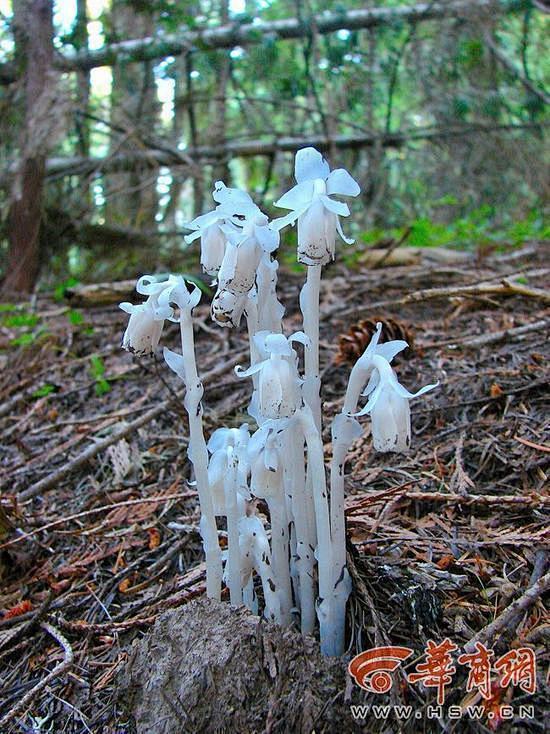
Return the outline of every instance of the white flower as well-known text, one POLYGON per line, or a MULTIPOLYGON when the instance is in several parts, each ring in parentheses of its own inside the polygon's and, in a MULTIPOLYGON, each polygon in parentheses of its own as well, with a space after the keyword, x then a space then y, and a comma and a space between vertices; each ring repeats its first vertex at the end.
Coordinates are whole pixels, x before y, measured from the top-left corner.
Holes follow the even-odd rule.
POLYGON ((183 239, 189 244, 201 237, 201 264, 206 273, 216 275, 221 267, 228 239, 228 235, 232 233, 239 234, 241 226, 246 219, 262 213, 248 194, 242 190, 226 187, 223 182, 217 181, 215 187, 212 198, 219 203, 215 210, 195 218, 188 226, 194 232, 183 239))
POLYGON ((375 450, 381 452, 403 452, 409 448, 411 439, 411 426, 409 400, 419 396, 436 387, 438 383, 427 385, 413 394, 400 384, 390 362, 397 353, 408 346, 406 342, 397 340, 378 345, 381 327, 378 323, 376 333, 358 363, 362 360, 364 368, 371 370, 369 382, 362 394, 370 398, 361 411, 354 415, 359 416, 371 413, 373 442, 375 450))
POLYGON ((305 344, 310 342, 302 332, 297 332, 287 339, 283 334, 263 333, 255 335, 255 341, 260 350, 269 355, 269 357, 243 371, 239 366, 234 369, 239 377, 247 377, 259 372, 258 394, 253 402, 259 416, 263 420, 287 418, 293 415, 302 404, 301 386, 302 382, 299 376, 296 363, 296 354, 290 345, 294 341, 299 341, 305 344))
POLYGON ((279 457, 280 445, 280 434, 283 428, 281 422, 268 420, 252 435, 248 444, 247 450, 251 471, 251 478, 250 487, 253 494, 258 498, 270 500, 281 496, 283 476, 283 468, 279 457))
POLYGON ((242 498, 249 499, 247 480, 249 468, 246 449, 249 441, 249 432, 247 424, 243 424, 240 428, 221 428, 214 431, 209 440, 207 446, 211 456, 208 467, 208 475, 210 490, 214 506, 215 515, 225 515, 226 511, 224 487, 224 479, 227 473, 229 462, 235 457, 237 464, 237 490, 242 498))
POLYGON ((244 220, 241 232, 223 228, 227 236, 227 245, 219 272, 218 279, 220 289, 229 291, 237 295, 247 294, 255 284, 258 266, 264 253, 271 253, 279 246, 279 233, 269 227, 267 216, 261 213, 258 208, 257 212, 250 212, 250 216, 244 220))
POLYGON ((138 279, 136 286, 137 293, 149 296, 144 303, 136 305, 126 302, 120 303, 119 307, 125 312, 130 314, 130 318, 122 340, 122 347, 127 350, 138 355, 149 354, 153 353, 158 344, 162 331, 165 319, 172 317, 172 308, 159 303, 159 297, 164 289, 172 287, 176 277, 171 275, 167 280, 157 281, 154 276, 143 276, 138 279))
POLYGON ((359 185, 345 169, 336 169, 331 172, 328 163, 316 149, 310 147, 298 150, 295 160, 295 177, 298 184, 275 202, 276 206, 292 210, 290 214, 273 222, 273 226, 279 229, 298 220, 298 260, 308 265, 324 264, 334 258, 336 231, 346 243, 351 244, 355 241, 344 237, 338 216, 348 216, 350 212, 346 204, 331 198, 331 194, 353 196, 357 196, 360 191, 359 185))
POLYGON ((237 295, 228 291, 218 289, 213 299, 211 306, 211 313, 212 319, 221 326, 232 327, 238 327, 247 301, 247 295, 237 295))

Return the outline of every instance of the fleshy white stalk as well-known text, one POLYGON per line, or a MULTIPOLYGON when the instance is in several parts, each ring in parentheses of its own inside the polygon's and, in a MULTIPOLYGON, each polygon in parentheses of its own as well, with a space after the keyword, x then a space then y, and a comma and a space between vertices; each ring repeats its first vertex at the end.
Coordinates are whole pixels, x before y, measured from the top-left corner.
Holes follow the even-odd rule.
POLYGON ((307 445, 308 459, 311 474, 317 531, 317 544, 316 553, 318 565, 319 587, 318 614, 320 626, 321 651, 324 655, 335 656, 343 653, 343 634, 345 618, 337 619, 334 613, 333 592, 333 555, 323 450, 321 439, 310 407, 306 405, 296 413, 307 445))
POLYGON ((230 601, 232 605, 238 606, 243 603, 243 598, 241 582, 241 565, 239 547, 239 514, 237 500, 237 465, 233 451, 230 447, 228 461, 227 472, 224 478, 224 489, 226 509, 228 540, 226 571, 227 582, 230 592, 230 601))
POLYGON ((309 265, 307 269, 307 278, 300 295, 300 305, 303 317, 303 329, 310 342, 305 348, 305 377, 303 392, 305 401, 311 408, 318 431, 321 432, 321 408, 319 362, 319 302, 322 265, 309 265))
POLYGON ((283 445, 283 452, 286 458, 285 469, 286 493, 291 495, 291 500, 296 540, 295 563, 299 584, 296 596, 299 601, 300 611, 301 630, 303 634, 311 634, 315 628, 316 616, 315 609, 314 568, 315 562, 314 553, 315 547, 310 536, 307 513, 307 503, 305 493, 305 463, 303 435, 297 424, 291 424, 285 431, 285 437, 283 445))
POLYGON ((239 522, 241 554, 244 562, 251 564, 255 569, 261 579, 265 602, 265 608, 264 615, 268 620, 281 623, 280 597, 277 591, 277 582, 273 570, 271 552, 265 528, 257 516, 243 517, 239 522))
MULTIPOLYGON (((303 329, 309 341, 304 350, 304 375, 303 394, 305 402, 311 410, 316 427, 320 436, 322 430, 319 363, 319 300, 322 265, 308 265, 307 270, 307 278, 300 294, 300 306, 303 318, 303 329)), ((317 525, 315 520, 314 493, 308 454, 308 460, 304 496, 304 500, 309 543, 315 548, 317 544, 317 525)))
POLYGON ((189 444, 188 455, 194 469, 201 513, 201 531, 206 559, 207 585, 207 596, 217 600, 221 599, 222 561, 212 499, 209 489, 208 474, 208 453, 203 431, 201 402, 204 390, 196 369, 193 327, 190 308, 180 308, 180 327, 186 390, 184 405, 188 414, 189 426, 189 444))
POLYGON ((267 499, 271 521, 271 543, 274 575, 277 580, 277 586, 280 600, 281 616, 281 624, 288 626, 291 622, 292 594, 289 564, 289 546, 288 523, 283 491, 281 486, 281 491, 277 497, 267 499))

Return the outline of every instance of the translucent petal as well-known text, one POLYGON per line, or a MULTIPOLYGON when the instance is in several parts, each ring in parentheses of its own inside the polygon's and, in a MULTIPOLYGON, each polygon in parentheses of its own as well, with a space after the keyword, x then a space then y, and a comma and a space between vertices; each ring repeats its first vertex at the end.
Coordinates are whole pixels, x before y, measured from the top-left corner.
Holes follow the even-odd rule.
POLYGON ((277 218, 271 221, 270 226, 278 231, 289 225, 294 225, 299 216, 307 209, 307 205, 300 210, 292 211, 288 214, 283 217, 277 218))
POLYGON ((337 441, 341 441, 349 445, 356 438, 362 435, 362 427, 356 419, 339 412, 334 419, 331 428, 333 443, 337 441))
POLYGON ((135 309, 139 307, 129 302, 122 302, 119 304, 119 308, 123 310, 125 312, 129 314, 132 314, 135 309))
POLYGON ((221 181, 217 181, 214 186, 214 190, 212 195, 215 201, 225 206, 236 207, 248 207, 254 204, 249 194, 242 190, 235 188, 229 188, 221 181))
POLYGON ((275 230, 268 226, 255 226, 254 233, 256 239, 266 253, 271 253, 279 247, 280 237, 278 230, 275 230))
POLYGON ((334 200, 327 196, 323 194, 319 196, 325 208, 339 216, 349 216, 350 212, 349 207, 345 203, 334 200))
POLYGON ((314 186, 313 181, 308 180, 295 186, 283 195, 281 198, 274 202, 274 205, 278 207, 296 210, 309 205, 313 197, 314 186))
POLYGON ((183 356, 171 350, 164 346, 163 355, 167 365, 172 371, 176 374, 185 382, 185 376, 184 361, 183 356))
POLYGON ((266 360, 250 367, 248 369, 244 370, 238 365, 234 368, 236 373, 237 377, 241 378, 248 377, 260 371, 270 360, 266 360))
POLYGON ((308 180, 313 180, 318 178, 325 179, 329 176, 330 170, 329 165, 319 152, 314 147, 308 147, 299 150, 296 155, 295 160, 295 177, 297 182, 301 183, 308 180))
POLYGON ((264 450, 268 436, 269 436, 270 430, 269 425, 264 424, 253 433, 248 442, 247 449, 247 453, 251 461, 258 456, 260 452, 264 450))
POLYGON ((362 356, 358 359, 358 364, 361 363, 363 367, 367 368, 377 350, 378 344, 380 338, 382 327, 382 322, 377 322, 375 331, 369 343, 362 356))
POLYGON ((353 414, 353 417, 359 417, 364 415, 368 413, 373 409, 377 402, 382 392, 383 388, 383 383, 379 383, 372 393, 368 401, 364 407, 357 413, 353 414))
POLYGON ((219 206, 216 209, 206 213, 197 217, 189 223, 187 225, 190 229, 199 230, 199 231, 205 229, 215 223, 220 219, 219 206))
POLYGON ((191 244, 200 237, 201 237, 201 233, 202 234, 200 230, 197 230, 192 233, 183 237, 186 244, 191 244))
POLYGON ((283 334, 270 334, 265 337, 265 348, 268 353, 279 356, 291 356, 291 349, 287 339, 283 334))
POLYGON ((403 340, 393 340, 377 346, 376 350, 376 354, 383 357, 385 359, 390 363, 397 354, 405 349, 409 346, 407 342, 403 340))
POLYGON ((379 372, 377 370, 373 370, 369 378, 369 380, 365 388, 361 394, 363 396, 368 396, 376 387, 379 384, 380 380, 379 372))
POLYGON ((353 238, 349 238, 344 235, 339 218, 337 216, 336 223, 336 228, 338 233, 344 242, 349 245, 354 244, 355 240, 353 238))
POLYGON ((227 445, 228 437, 228 433, 230 429, 223 427, 215 430, 211 435, 209 440, 207 444, 207 448, 210 453, 213 453, 222 449, 227 445))
POLYGON ((155 294, 159 292, 159 284, 154 276, 150 275, 144 275, 139 278, 136 284, 136 291, 143 295, 151 295, 155 294))
POLYGON ((353 177, 344 169, 340 168, 332 171, 327 178, 327 193, 352 196, 357 196, 360 192, 360 187, 353 177))
POLYGON ((297 342, 302 344, 307 347, 311 347, 311 341, 309 337, 302 331, 297 331, 292 334, 288 339, 288 343, 297 342))
POLYGON ((394 373, 392 376, 391 383, 390 383, 393 390, 400 396, 404 398, 410 399, 418 397, 423 394, 433 389, 439 385, 439 382, 432 384, 430 384, 420 389, 416 392, 412 393, 399 383, 397 377, 394 373))
POLYGON ((390 387, 385 387, 381 396, 371 413, 373 444, 376 451, 383 452, 403 452, 407 450, 410 444, 411 426, 409 400, 396 394, 390 387))
POLYGON ((189 308, 193 308, 197 306, 201 299, 202 294, 200 288, 195 284, 189 281, 186 281, 189 286, 192 286, 192 290, 189 294, 189 308))

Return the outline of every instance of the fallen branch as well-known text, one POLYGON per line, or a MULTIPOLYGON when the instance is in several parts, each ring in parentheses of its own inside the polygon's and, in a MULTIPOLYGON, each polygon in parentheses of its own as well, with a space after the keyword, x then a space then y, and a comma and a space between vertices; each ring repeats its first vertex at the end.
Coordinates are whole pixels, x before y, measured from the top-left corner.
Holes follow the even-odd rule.
POLYGON ((506 341, 523 340, 524 336, 533 332, 542 331, 550 326, 550 319, 543 319, 516 327, 492 332, 478 336, 465 338, 460 340, 452 339, 436 342, 419 342, 418 345, 420 349, 436 349, 447 347, 453 349, 477 347, 493 344, 506 340, 506 341))
POLYGON ((550 573, 547 573, 534 584, 519 598, 511 604, 492 622, 486 626, 479 632, 464 646, 465 652, 472 653, 476 651, 476 641, 484 644, 491 641, 496 637, 502 634, 506 629, 510 627, 512 622, 517 615, 524 612, 536 603, 543 594, 550 589, 550 573))
MULTIPOLYGON (((149 150, 116 154, 100 158, 70 157, 50 158, 46 163, 46 176, 54 180, 59 177, 134 170, 138 168, 177 167, 189 167, 189 160, 213 161, 233 157, 272 156, 280 152, 295 152, 301 148, 310 145, 322 151, 332 149, 361 149, 366 147, 399 148, 416 141, 443 140, 472 135, 530 130, 541 131, 548 126, 544 123, 526 123, 507 125, 493 125, 473 124, 456 127, 416 129, 378 135, 367 134, 341 135, 328 138, 323 135, 314 135, 307 138, 279 136, 273 138, 228 142, 221 145, 189 147, 185 152, 185 156, 164 150, 149 150)), ((0 178, 0 185, 5 186, 11 181, 12 173, 9 168, 0 178)))
POLYGON ((477 504, 492 506, 499 506, 506 505, 524 507, 539 507, 550 506, 550 497, 536 494, 520 495, 475 495, 470 493, 466 496, 457 493, 429 492, 414 491, 403 493, 403 499, 430 502, 438 502, 459 503, 465 506, 477 504))
POLYGON ((12 709, 5 714, 0 720, 0 730, 4 732, 4 727, 16 718, 20 712, 24 711, 26 708, 38 694, 54 680, 62 675, 72 666, 73 660, 73 651, 69 642, 58 629, 51 624, 43 621, 40 626, 53 637, 60 645, 63 648, 64 654, 63 660, 43 679, 38 683, 19 700, 12 709))
POLYGON ((339 312, 339 315, 355 312, 360 313, 365 310, 381 309, 391 306, 398 306, 443 298, 447 298, 495 295, 508 296, 522 296, 537 299, 550 304, 550 292, 542 289, 531 288, 504 278, 499 285, 485 282, 472 285, 424 289, 414 292, 400 299, 386 300, 368 304, 363 308, 359 309, 355 306, 339 312))
POLYGON ((51 529, 55 527, 96 513, 134 505, 140 505, 151 502, 156 503, 165 502, 176 499, 188 499, 196 496, 196 491, 189 491, 189 492, 135 499, 97 507, 55 520, 31 531, 20 535, 0 545, 0 550, 16 544, 32 537, 40 533, 51 529))

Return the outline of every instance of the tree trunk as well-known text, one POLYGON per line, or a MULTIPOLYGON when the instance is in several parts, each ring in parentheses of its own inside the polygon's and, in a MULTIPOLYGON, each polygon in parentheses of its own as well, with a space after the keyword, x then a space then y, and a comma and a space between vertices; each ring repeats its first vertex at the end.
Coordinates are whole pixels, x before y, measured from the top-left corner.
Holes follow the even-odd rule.
MULTIPOLYGON (((155 131, 159 108, 152 62, 148 61, 138 65, 122 62, 113 67, 112 107, 111 122, 126 131, 123 136, 112 138, 111 153, 143 150, 142 135, 149 135, 155 131)), ((106 213, 108 220, 115 225, 151 229, 156 227, 155 217, 158 207, 158 198, 156 188, 156 177, 150 168, 109 177, 108 184, 106 213)), ((154 19, 150 11, 143 7, 143 3, 115 0, 112 6, 112 24, 118 38, 147 37, 154 34, 154 19)))
POLYGON ((18 65, 23 75, 25 96, 25 113, 22 133, 20 162, 14 179, 8 215, 8 234, 9 246, 6 275, 3 285, 4 292, 31 292, 38 277, 40 262, 39 239, 47 148, 51 141, 49 130, 51 122, 48 114, 52 99, 55 95, 55 79, 51 73, 53 58, 53 25, 51 0, 23 0, 15 4, 14 27, 18 65))
MULTIPOLYGON (((230 70, 230 58, 227 49, 216 52, 216 65, 217 81, 215 87, 214 107, 212 111, 211 140, 214 145, 226 145, 226 99, 230 70)), ((228 183, 229 174, 228 157, 223 154, 213 167, 213 181, 221 180, 228 183)), ((229 21, 229 0, 221 0, 220 5, 220 25, 226 25, 229 21)))
MULTIPOLYGON (((89 110, 90 86, 90 70, 79 70, 77 73, 77 97, 78 103, 77 127, 78 149, 79 155, 88 156, 90 152, 90 124, 89 120, 86 116, 89 110)), ((79 50, 88 50, 87 11, 86 0, 77 0, 77 12, 74 39, 75 48, 79 50)))

